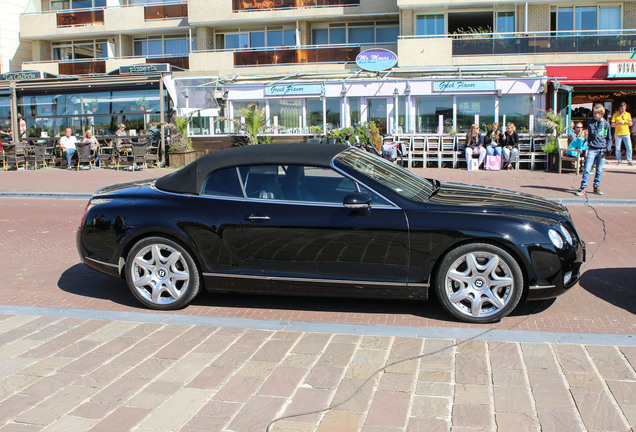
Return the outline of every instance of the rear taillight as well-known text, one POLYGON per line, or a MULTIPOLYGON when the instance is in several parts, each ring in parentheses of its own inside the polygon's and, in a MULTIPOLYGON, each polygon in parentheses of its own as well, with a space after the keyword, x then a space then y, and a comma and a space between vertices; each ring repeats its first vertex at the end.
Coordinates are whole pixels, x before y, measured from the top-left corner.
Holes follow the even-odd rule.
POLYGON ((89 201, 86 207, 80 223, 80 227, 84 225, 84 223, 86 216, 88 212, 92 206, 92 200, 89 200, 89 201))

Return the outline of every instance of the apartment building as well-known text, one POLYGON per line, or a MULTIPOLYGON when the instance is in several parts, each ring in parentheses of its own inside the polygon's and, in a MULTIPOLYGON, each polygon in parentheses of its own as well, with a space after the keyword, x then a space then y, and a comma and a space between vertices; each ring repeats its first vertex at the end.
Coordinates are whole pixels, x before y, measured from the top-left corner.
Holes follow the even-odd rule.
POLYGON ((305 136, 313 125, 325 130, 374 120, 385 134, 463 132, 473 123, 514 122, 520 131, 534 131, 538 109, 555 107, 574 119, 586 117, 592 103, 602 103, 611 109, 623 100, 636 110, 636 60, 631 60, 636 34, 636 2, 511 1, 373 0, 206 0, 171 1, 143 0, 32 0, 20 20, 20 40, 31 44, 32 59, 22 63, 21 74, 0 74, 0 121, 21 112, 31 134, 58 134, 67 124, 79 129, 92 127, 105 134, 122 121, 131 129, 148 128, 174 111, 193 115, 191 135, 220 136, 234 133, 242 120, 241 109, 255 102, 264 109, 272 135, 305 136), (7 101, 15 95, 15 108, 7 101))

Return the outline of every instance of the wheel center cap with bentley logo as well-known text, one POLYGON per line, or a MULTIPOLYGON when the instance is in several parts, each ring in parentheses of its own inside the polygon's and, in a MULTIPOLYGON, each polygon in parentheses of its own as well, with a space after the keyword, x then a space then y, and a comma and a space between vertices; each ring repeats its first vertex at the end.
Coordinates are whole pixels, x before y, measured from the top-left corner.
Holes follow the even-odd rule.
POLYGON ((159 278, 163 278, 162 279, 166 277, 168 273, 166 269, 164 268, 159 268, 156 273, 159 278))
POLYGON ((486 281, 482 278, 476 278, 473 283, 474 287, 480 290, 485 288, 487 284, 486 285, 486 281))

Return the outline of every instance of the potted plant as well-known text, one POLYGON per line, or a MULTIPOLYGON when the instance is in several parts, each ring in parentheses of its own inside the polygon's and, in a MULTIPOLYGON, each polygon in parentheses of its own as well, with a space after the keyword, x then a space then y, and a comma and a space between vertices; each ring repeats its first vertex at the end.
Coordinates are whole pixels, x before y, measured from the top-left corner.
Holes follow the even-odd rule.
POLYGON ((140 111, 145 111, 146 109, 149 105, 148 101, 143 96, 135 101, 136 105, 140 111))
POLYGON ((318 144, 322 142, 322 139, 319 137, 322 133, 322 128, 319 126, 310 126, 309 129, 312 134, 313 138, 309 138, 307 139, 307 143, 312 144, 318 144))
POLYGON ((252 103, 245 109, 241 109, 241 113, 244 115, 245 123, 240 125, 242 130, 246 135, 246 140, 248 145, 265 144, 271 143, 272 141, 271 137, 263 134, 267 132, 266 120, 264 110, 261 110, 256 103, 252 103))
POLYGON ((94 99, 86 103, 86 106, 87 110, 92 111, 93 113, 97 112, 98 106, 98 100, 96 99, 94 99))
POLYGON ((339 142, 342 138, 341 130, 339 129, 333 129, 327 132, 327 140, 328 144, 335 144, 339 142))
POLYGON ((192 162, 196 159, 196 153, 193 149, 191 139, 188 135, 187 130, 191 117, 175 116, 174 119, 174 123, 169 124, 171 139, 168 149, 169 161, 169 165, 172 167, 182 167, 192 162))
POLYGON ((547 111, 539 109, 539 111, 544 114, 545 117, 538 119, 539 124, 545 127, 547 133, 552 133, 552 135, 547 136, 546 144, 542 149, 548 156, 548 169, 555 169, 558 163, 558 156, 559 148, 567 148, 567 137, 561 136, 566 129, 566 121, 560 114, 556 113, 552 110, 547 111))

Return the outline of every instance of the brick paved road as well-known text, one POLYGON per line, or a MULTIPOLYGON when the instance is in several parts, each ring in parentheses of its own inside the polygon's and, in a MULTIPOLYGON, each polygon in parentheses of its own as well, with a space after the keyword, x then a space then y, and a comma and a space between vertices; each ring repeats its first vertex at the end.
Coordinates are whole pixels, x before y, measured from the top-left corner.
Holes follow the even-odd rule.
MULTIPOLYGON (((16 305, 19 312, 0 313, 0 432, 107 431, 261 431, 276 417, 298 414, 344 403, 322 412, 274 422, 271 432, 302 432, 537 431, 633 431, 636 424, 636 351, 633 346, 522 342, 518 333, 508 332, 516 342, 347 334, 295 331, 262 330, 204 325, 194 321, 220 317, 364 324, 440 327, 472 327, 448 320, 435 302, 337 300, 235 295, 203 295, 176 316, 141 309, 123 283, 79 265, 73 236, 86 202, 79 200, 15 199, 0 198, 0 256, 3 280, 0 284, 0 305, 16 305), (122 311, 122 315, 103 320, 102 311, 122 311), (54 306, 47 314, 24 306, 54 306), (75 317, 79 308, 92 318, 75 317), (167 324, 179 318, 190 323, 167 324)), ((607 240, 603 243, 603 227, 591 208, 576 204, 569 208, 592 257, 579 286, 550 304, 530 304, 494 326, 472 326, 483 331, 503 329, 634 335, 636 306, 634 257, 636 249, 632 223, 636 206, 595 207, 607 224, 607 240)), ((0 173, 0 190, 91 192, 104 185, 155 175, 155 171, 138 173, 88 172, 71 173, 55 170, 0 173)), ((534 172, 475 173, 453 170, 429 170, 433 177, 499 186, 560 198, 570 197, 570 185, 576 186, 577 177, 534 172)), ((617 170, 604 178, 608 198, 636 198, 631 177, 636 171, 617 170)), ((599 343, 608 343, 608 337, 590 335, 599 343)))
MULTIPOLYGON (((4 282, 0 291, 0 304, 131 311, 141 310, 122 281, 99 274, 80 264, 75 247, 74 231, 79 223, 85 203, 81 200, 16 199, 0 199, 0 259, 2 263, 4 282)), ((618 207, 598 206, 597 211, 607 224, 607 240, 601 245, 603 234, 602 225, 590 207, 571 206, 572 215, 580 233, 588 245, 588 257, 593 258, 586 265, 580 285, 559 298, 547 308, 544 302, 528 304, 509 317, 492 326, 499 329, 537 330, 541 331, 631 334, 636 333, 636 297, 634 289, 636 277, 633 258, 636 254, 636 245, 630 237, 631 223, 636 217, 636 207, 618 207)), ((177 313, 181 314, 279 320, 398 325, 424 327, 472 327, 452 320, 441 311, 436 300, 425 302, 303 298, 225 294, 204 294, 196 299, 194 304, 177 313)))

